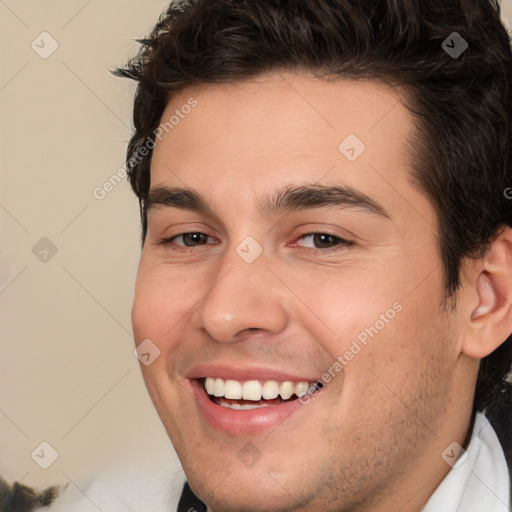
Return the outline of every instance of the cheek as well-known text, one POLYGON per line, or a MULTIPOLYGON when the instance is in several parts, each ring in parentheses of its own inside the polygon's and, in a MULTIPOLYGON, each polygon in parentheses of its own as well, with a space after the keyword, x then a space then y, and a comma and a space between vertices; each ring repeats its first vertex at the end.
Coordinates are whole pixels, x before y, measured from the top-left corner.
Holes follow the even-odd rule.
POLYGON ((149 389, 155 387, 155 391, 158 395, 158 387, 168 388, 169 374, 174 375, 183 364, 183 359, 190 352, 185 348, 191 335, 194 314, 206 292, 208 284, 203 272, 192 272, 188 269, 174 267, 142 258, 138 271, 132 313, 132 324, 135 340, 138 345, 148 338, 159 349, 159 356, 148 366, 141 364, 142 373, 149 389))
POLYGON ((184 299, 183 287, 186 282, 183 278, 179 279, 163 267, 155 265, 142 258, 138 270, 134 298, 131 315, 133 331, 136 344, 146 343, 149 339, 158 352, 158 356, 147 366, 141 361, 140 366, 145 383, 152 400, 157 410, 166 424, 172 423, 169 413, 171 409, 169 402, 177 401, 176 387, 173 379, 168 376, 174 374, 175 361, 178 350, 179 340, 183 338, 183 329, 185 325, 186 310, 191 308, 184 299))
POLYGON ((380 338, 390 325, 398 321, 403 308, 398 299, 405 294, 401 288, 402 284, 388 272, 384 273, 381 268, 369 264, 364 267, 352 265, 338 270, 320 274, 303 272, 300 281, 296 281, 296 295, 301 299, 305 307, 298 312, 299 322, 314 334, 314 338, 336 359, 350 349, 353 341, 358 340, 362 347, 373 339, 380 338))
POLYGON ((159 355, 147 366, 141 359, 140 367, 149 392, 153 400, 157 403, 158 387, 162 385, 167 386, 169 363, 169 354, 175 353, 175 337, 169 332, 173 325, 178 324, 179 313, 176 306, 180 303, 176 299, 175 291, 167 279, 160 279, 158 274, 145 267, 141 266, 138 271, 133 305, 131 314, 133 331, 136 345, 142 347, 149 343, 150 353, 159 355))
POLYGON ((162 343, 169 338, 170 334, 180 329, 180 323, 198 300, 194 293, 194 285, 188 277, 183 273, 174 272, 164 266, 147 263, 142 259, 138 270, 132 312, 132 321, 135 337, 138 343, 145 338, 154 338, 155 342, 162 343))
MULTIPOLYGON (((406 382, 417 382, 424 368, 436 365, 435 361, 442 359, 443 346, 446 329, 442 327, 442 315, 439 307, 442 296, 442 275, 440 271, 434 271, 415 288, 411 283, 412 266, 403 261, 401 266, 398 261, 394 269, 373 267, 341 269, 339 273, 321 276, 310 276, 305 273, 297 284, 297 296, 307 298, 307 308, 296 313, 300 323, 313 334, 314 338, 330 356, 331 362, 327 369, 331 376, 343 372, 343 388, 342 399, 353 405, 365 395, 365 400, 374 401, 377 394, 382 401, 394 396, 378 378, 402 391, 406 382), (434 333, 442 331, 443 335, 434 333)), ((341 386, 342 379, 334 377, 333 384, 341 386)))
POLYGON ((372 411, 379 411, 385 415, 392 415, 392 410, 409 406, 413 410, 437 406, 441 397, 446 391, 447 382, 456 359, 455 345, 456 337, 440 307, 442 285, 440 273, 431 276, 412 293, 402 293, 392 305, 384 301, 384 308, 372 309, 372 315, 352 339, 362 349, 345 368, 346 377, 344 391, 351 405, 355 405, 356 396, 359 404, 365 404, 364 410, 368 411, 368 421, 371 421, 372 411), (416 403, 422 396, 423 404, 416 403))

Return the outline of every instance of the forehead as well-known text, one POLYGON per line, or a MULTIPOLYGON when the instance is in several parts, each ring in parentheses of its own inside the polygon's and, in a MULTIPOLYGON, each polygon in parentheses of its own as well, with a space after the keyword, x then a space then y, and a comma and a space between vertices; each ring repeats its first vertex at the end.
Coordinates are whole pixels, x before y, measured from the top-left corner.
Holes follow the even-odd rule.
POLYGON ((424 215, 430 215, 430 206, 422 196, 412 188, 408 161, 410 132, 414 129, 413 120, 398 91, 379 82, 342 80, 328 81, 303 75, 278 73, 239 83, 193 86, 179 92, 171 99, 161 118, 161 138, 156 142, 151 167, 151 188, 170 185, 197 189, 212 197, 230 195, 236 190, 249 202, 251 195, 257 199, 283 186, 318 183, 327 185, 340 184, 359 190, 381 202, 406 195, 416 195, 419 209, 424 208, 424 215))
MULTIPOLYGON (((214 141, 219 157, 224 149, 231 151, 233 143, 245 141, 249 136, 251 144, 245 151, 257 147, 259 142, 270 152, 279 152, 283 146, 297 151, 302 157, 309 152, 322 151, 328 148, 337 152, 341 136, 351 133, 368 142, 382 142, 384 137, 389 143, 390 128, 395 129, 395 140, 404 136, 404 129, 410 128, 411 120, 409 113, 403 105, 398 91, 379 82, 340 80, 330 82, 309 76, 280 73, 260 76, 249 81, 226 84, 202 85, 187 88, 174 95, 168 104, 161 118, 163 128, 170 120, 172 125, 162 131, 163 138, 175 140, 177 147, 188 137, 193 134, 196 142, 194 149, 199 152, 214 141), (198 103, 192 110, 187 107, 192 98, 198 103)), ((155 153, 155 159, 163 148, 161 143, 155 153)))

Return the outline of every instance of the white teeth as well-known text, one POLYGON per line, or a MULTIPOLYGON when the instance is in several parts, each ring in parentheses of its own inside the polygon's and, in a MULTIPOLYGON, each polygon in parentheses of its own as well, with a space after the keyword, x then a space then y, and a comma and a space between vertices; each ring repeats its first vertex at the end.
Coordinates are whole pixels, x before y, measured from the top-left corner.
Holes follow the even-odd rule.
POLYGON ((271 380, 265 382, 262 388, 262 397, 265 399, 274 399, 278 397, 279 393, 279 384, 275 381, 271 380))
POLYGON ((245 404, 245 405, 234 403, 230 405, 232 409, 241 410, 249 410, 267 407, 270 405, 264 403, 256 405, 257 404, 245 404))
POLYGON ((286 381, 280 384, 280 395, 283 400, 286 400, 290 398, 294 393, 294 387, 295 387, 293 383, 289 381, 286 381))
POLYGON ((247 400, 259 401, 261 398, 262 390, 262 386, 259 381, 254 380, 250 381, 247 381, 243 384, 242 389, 242 399, 247 400))
POLYGON ((306 395, 308 392, 309 386, 310 388, 309 383, 305 382, 301 382, 296 384, 294 389, 295 393, 299 398, 306 395))
POLYGON ((226 380, 224 388, 224 397, 228 399, 236 399, 238 400, 242 398, 242 385, 238 381, 232 380, 226 380))
POLYGON ((219 403, 220 406, 237 410, 249 410, 267 407, 270 405, 265 403, 255 404, 244 404, 244 405, 236 403, 232 403, 224 402, 222 399, 219 403))
MULTIPOLYGON (((300 398, 308 393, 309 389, 315 384, 305 381, 294 383, 290 381, 279 382, 274 380, 266 381, 262 383, 256 380, 241 382, 231 379, 225 380, 218 378, 206 377, 204 380, 204 386, 208 394, 219 398, 224 396, 226 399, 241 400, 239 399, 255 401, 276 399, 279 395, 284 400, 288 400, 294 395, 300 398)), ((235 405, 237 410, 240 404, 228 404, 224 402, 223 407, 231 407, 231 405, 235 405)), ((249 408, 253 407, 249 403, 248 406, 241 406, 244 408, 249 408)))
POLYGON ((215 379, 213 395, 217 397, 225 396, 224 395, 224 391, 225 393, 224 386, 224 382, 221 378, 217 378, 215 379))
POLYGON ((215 383, 215 379, 209 377, 205 379, 205 387, 208 394, 213 395, 214 393, 215 383))

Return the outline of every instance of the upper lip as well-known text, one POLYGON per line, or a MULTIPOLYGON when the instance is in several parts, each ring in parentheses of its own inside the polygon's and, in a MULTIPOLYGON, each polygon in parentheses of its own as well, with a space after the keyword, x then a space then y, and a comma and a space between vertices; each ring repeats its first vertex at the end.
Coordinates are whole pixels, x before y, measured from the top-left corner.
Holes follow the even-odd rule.
POLYGON ((185 377, 189 379, 198 379, 206 377, 219 378, 226 380, 234 380, 242 382, 253 380, 269 381, 267 380, 299 382, 316 382, 320 378, 305 374, 300 375, 276 369, 260 367, 246 367, 220 364, 204 363, 195 366, 188 370, 185 377))

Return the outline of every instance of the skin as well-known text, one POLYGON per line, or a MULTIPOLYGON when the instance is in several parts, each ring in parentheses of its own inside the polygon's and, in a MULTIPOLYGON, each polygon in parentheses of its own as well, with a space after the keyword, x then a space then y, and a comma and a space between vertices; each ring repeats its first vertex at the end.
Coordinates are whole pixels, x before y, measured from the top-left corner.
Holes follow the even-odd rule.
POLYGON ((151 189, 161 186, 188 187, 203 195, 212 212, 208 214, 159 205, 148 212, 148 232, 141 256, 132 315, 136 344, 149 337, 162 353, 150 366, 141 366, 149 393, 179 456, 191 487, 215 512, 286 511, 420 511, 450 468, 440 455, 454 440, 464 446, 470 425, 474 388, 479 360, 504 341, 511 329, 511 231, 505 229, 484 259, 466 262, 462 288, 457 295, 457 308, 443 308, 443 271, 436 241, 437 219, 432 203, 411 183, 407 140, 415 125, 396 91, 375 82, 323 81, 302 75, 272 74, 239 84, 191 86, 173 97, 161 119, 166 119, 192 96, 198 105, 156 144, 151 165, 151 189), (196 364, 213 362, 241 367, 256 366, 321 377, 350 347, 357 334, 371 326, 397 302, 403 308, 310 402, 270 431, 254 434, 232 435, 212 428, 204 419, 192 395, 187 373, 196 364), (348 185, 372 198, 388 212, 389 220, 359 208, 320 208, 268 215, 259 209, 260 199, 289 185, 348 185), (348 134, 356 134, 367 147, 353 163, 337 149, 348 134), (236 252, 237 245, 250 235, 263 247, 263 254, 249 265, 236 252), (256 446, 262 457, 251 469, 242 464, 236 453, 249 441, 256 446), (326 233, 354 242, 348 246, 329 239, 332 251, 315 245, 310 233, 326 233), (194 232, 209 235, 199 244, 187 248, 179 234, 194 232), (177 236, 165 245, 159 241, 177 236))

